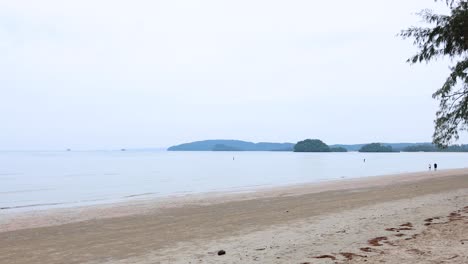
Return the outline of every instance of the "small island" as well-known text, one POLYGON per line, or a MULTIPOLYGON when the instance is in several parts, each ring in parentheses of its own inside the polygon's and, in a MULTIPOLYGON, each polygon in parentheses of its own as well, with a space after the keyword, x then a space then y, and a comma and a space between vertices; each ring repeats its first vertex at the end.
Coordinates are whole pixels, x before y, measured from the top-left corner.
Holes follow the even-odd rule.
POLYGON ((362 146, 359 151, 360 152, 371 152, 382 153, 395 152, 392 147, 393 146, 385 145, 384 145, 380 143, 372 143, 362 146))
POLYGON ((348 152, 348 150, 346 148, 342 147, 330 147, 330 151, 333 152, 348 152))
POLYGON ((347 149, 346 149, 342 147, 333 147, 331 148, 326 144, 322 141, 317 139, 305 139, 307 140, 299 141, 294 147, 294 152, 347 152, 347 149))
POLYGON ((468 145, 452 145, 445 148, 440 148, 433 144, 419 144, 421 145, 408 146, 401 151, 406 152, 468 152, 468 145))

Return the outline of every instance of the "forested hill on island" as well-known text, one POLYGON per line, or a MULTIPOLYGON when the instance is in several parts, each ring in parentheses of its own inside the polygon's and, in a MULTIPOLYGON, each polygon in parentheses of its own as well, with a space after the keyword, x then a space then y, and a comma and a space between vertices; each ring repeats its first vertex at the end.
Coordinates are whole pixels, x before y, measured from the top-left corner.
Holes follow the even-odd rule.
MULTIPOLYGON (((256 143, 238 140, 205 140, 203 141, 199 141, 177 145, 168 148, 168 151, 293 151, 296 144, 294 143, 278 143, 264 142, 256 143)), ((437 149, 432 143, 380 143, 384 146, 391 146, 394 152, 405 151, 411 152, 422 151, 434 152, 443 151, 468 151, 468 146, 464 145, 449 147, 450 148, 445 150, 437 149)), ((358 151, 367 144, 336 144, 328 146, 334 149, 342 148, 348 151, 358 151)))
POLYGON ((295 144, 293 143, 274 143, 264 142, 256 143, 237 140, 206 140, 204 141, 199 141, 177 145, 172 147, 168 148, 168 151, 292 151, 295 144))

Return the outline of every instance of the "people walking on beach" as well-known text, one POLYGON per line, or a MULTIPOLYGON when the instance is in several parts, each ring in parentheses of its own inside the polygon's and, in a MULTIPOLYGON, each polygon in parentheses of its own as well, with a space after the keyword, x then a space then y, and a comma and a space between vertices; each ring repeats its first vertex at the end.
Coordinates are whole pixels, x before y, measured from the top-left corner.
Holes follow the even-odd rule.
POLYGON ((437 171, 437 163, 434 163, 434 171, 437 171))
POLYGON ((429 164, 428 169, 429 167, 429 171, 431 171, 431 164, 429 164))

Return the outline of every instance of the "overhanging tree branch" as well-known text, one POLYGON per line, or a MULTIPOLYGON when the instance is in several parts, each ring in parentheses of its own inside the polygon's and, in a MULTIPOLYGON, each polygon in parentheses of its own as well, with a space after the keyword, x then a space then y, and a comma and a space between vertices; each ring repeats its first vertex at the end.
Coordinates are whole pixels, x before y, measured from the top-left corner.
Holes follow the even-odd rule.
POLYGON ((448 57, 456 61, 455 66, 451 67, 451 73, 441 88, 433 94, 433 98, 440 100, 439 109, 436 114, 435 125, 435 130, 433 136, 434 143, 441 147, 445 147, 459 138, 459 131, 467 130, 468 126, 468 12, 468 1, 464 0, 443 0, 451 9, 450 15, 445 15, 435 14, 430 10, 423 10, 419 14, 426 23, 432 25, 432 27, 411 27, 403 31, 399 34, 405 39, 410 38, 414 39, 414 45, 419 48, 419 52, 407 60, 411 64, 424 62, 428 62, 439 57, 448 57))

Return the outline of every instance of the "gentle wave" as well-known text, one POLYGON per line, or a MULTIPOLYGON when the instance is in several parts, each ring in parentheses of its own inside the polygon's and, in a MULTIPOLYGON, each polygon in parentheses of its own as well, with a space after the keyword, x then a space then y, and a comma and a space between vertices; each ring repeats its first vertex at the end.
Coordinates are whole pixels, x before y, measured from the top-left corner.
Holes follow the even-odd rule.
POLYGON ((0 207, 0 210, 8 210, 13 209, 28 208, 32 207, 47 206, 53 206, 58 205, 65 204, 67 203, 45 203, 43 204, 36 204, 22 205, 6 207, 0 207))
POLYGON ((149 192, 151 193, 148 193, 136 194, 125 196, 123 197, 125 198, 131 198, 145 196, 154 195, 158 193, 149 192))
POLYGON ((96 202, 109 200, 109 201, 113 199, 92 199, 90 200, 86 200, 70 202, 65 202, 49 203, 45 203, 31 204, 12 206, 0 207, 0 210, 5 210, 20 209, 25 208, 42 207, 55 206, 62 205, 81 204, 92 202, 96 202))
POLYGON ((8 194, 23 193, 27 193, 38 192, 54 190, 53 188, 45 188, 41 189, 32 189, 20 190, 10 191, 0 192, 0 194, 8 194))

